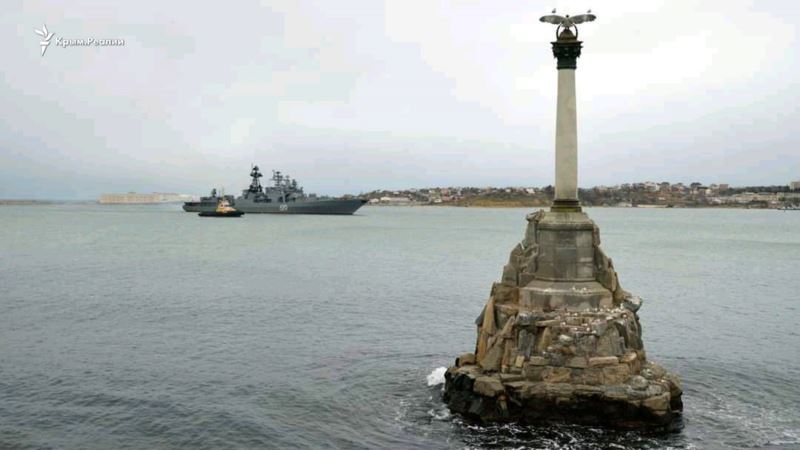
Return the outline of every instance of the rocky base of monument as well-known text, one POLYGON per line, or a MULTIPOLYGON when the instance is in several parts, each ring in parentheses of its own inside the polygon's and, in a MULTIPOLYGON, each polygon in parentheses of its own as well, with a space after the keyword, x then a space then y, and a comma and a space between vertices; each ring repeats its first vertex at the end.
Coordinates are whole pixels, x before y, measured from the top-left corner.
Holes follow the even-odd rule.
POLYGON ((621 289, 612 261, 599 248, 599 230, 585 214, 578 212, 562 213, 541 211, 528 216, 528 228, 522 242, 515 247, 503 272, 503 281, 493 285, 489 300, 477 320, 478 336, 475 352, 461 355, 446 373, 444 400, 453 411, 471 419, 484 422, 516 421, 525 423, 564 422, 627 428, 668 427, 676 422, 682 410, 680 378, 646 359, 637 312, 643 301, 621 289), (567 283, 553 277, 565 273, 574 274, 575 282, 567 283))
POLYGON ((628 376, 631 364, 610 359, 589 361, 594 367, 578 368, 548 365, 544 360, 537 360, 505 373, 484 371, 475 361, 474 354, 466 354, 458 358, 459 365, 446 371, 444 399, 452 411, 477 422, 514 422, 531 424, 559 422, 625 428, 671 427, 679 419, 682 408, 680 380, 656 364, 645 363, 644 375, 628 376), (594 378, 598 384, 582 384, 588 378, 594 378))

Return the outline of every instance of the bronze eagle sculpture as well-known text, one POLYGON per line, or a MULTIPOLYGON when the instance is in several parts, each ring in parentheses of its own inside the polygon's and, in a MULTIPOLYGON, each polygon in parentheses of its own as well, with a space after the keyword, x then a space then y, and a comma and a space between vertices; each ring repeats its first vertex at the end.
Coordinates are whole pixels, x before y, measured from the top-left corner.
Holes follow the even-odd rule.
POLYGON ((565 28, 574 28, 577 36, 577 24, 594 21, 597 17, 589 10, 587 13, 574 16, 567 15, 563 16, 555 14, 556 10, 554 9, 550 15, 546 15, 539 18, 540 22, 558 25, 557 32, 558 35, 558 29, 565 28))

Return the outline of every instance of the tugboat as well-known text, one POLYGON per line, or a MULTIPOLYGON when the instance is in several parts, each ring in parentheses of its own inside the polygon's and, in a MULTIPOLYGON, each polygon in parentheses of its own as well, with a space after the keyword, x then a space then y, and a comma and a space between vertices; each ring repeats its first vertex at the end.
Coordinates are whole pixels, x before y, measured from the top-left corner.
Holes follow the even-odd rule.
POLYGON ((216 208, 212 211, 201 211, 197 214, 201 217, 240 217, 245 213, 231 207, 228 201, 223 196, 218 202, 216 208))
POLYGON ((243 190, 241 196, 234 198, 229 195, 218 196, 216 190, 212 190, 211 195, 207 197, 201 197, 200 202, 186 202, 183 206, 184 211, 191 212, 198 212, 213 211, 222 198, 237 210, 245 213, 310 214, 351 215, 367 202, 362 199, 334 199, 318 198, 315 194, 306 195, 296 181, 278 171, 273 171, 272 186, 262 187, 260 180, 263 176, 258 166, 253 166, 250 174, 251 182, 248 188, 243 190))

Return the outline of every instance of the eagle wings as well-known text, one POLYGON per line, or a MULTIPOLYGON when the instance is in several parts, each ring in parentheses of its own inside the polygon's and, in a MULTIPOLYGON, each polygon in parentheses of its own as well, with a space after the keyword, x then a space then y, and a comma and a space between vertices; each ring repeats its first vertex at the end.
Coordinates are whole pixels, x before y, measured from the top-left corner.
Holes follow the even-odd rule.
POLYGON ((589 13, 584 14, 573 16, 568 15, 564 16, 556 15, 557 14, 546 15, 540 18, 541 22, 564 26, 565 27, 569 27, 586 22, 590 22, 596 20, 596 15, 589 13))

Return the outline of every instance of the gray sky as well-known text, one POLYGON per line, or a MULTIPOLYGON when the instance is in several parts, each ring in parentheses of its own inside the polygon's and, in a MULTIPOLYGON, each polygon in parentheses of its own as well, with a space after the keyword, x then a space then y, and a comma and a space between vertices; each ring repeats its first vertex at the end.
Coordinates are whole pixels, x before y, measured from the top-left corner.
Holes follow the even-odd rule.
POLYGON ((579 29, 585 47, 577 68, 581 186, 648 180, 743 184, 783 184, 800 178, 800 48, 797 34, 800 9, 796 1, 648 1, 477 1, 357 0, 232 2, 108 1, 5 1, 0 19, 0 50, 3 57, 0 101, 0 198, 93 198, 106 191, 170 191, 199 194, 219 185, 232 192, 245 187, 251 162, 293 174, 310 191, 327 194, 355 193, 374 189, 453 185, 547 185, 553 181, 556 70, 550 47, 555 27, 539 23, 537 18, 557 6, 560 13, 580 14, 590 7, 599 19, 579 29), (124 38, 124 47, 57 47, 55 38, 124 38), (43 58, 35 30, 45 24, 55 35, 43 58))

